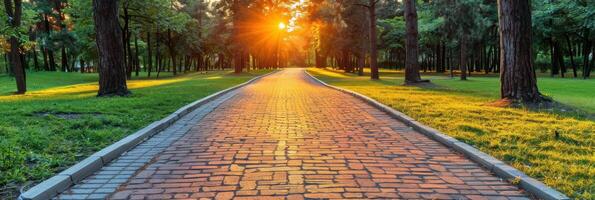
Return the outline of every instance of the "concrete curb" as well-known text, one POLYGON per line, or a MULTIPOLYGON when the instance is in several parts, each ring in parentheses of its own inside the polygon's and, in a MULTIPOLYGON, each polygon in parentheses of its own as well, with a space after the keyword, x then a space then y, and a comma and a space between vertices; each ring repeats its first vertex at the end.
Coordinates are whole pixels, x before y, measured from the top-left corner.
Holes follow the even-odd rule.
POLYGON ((547 200, 566 200, 571 199, 565 195, 535 179, 528 176, 522 172, 507 164, 473 147, 447 135, 437 130, 427 126, 406 115, 367 96, 345 89, 330 85, 318 79, 306 71, 304 72, 314 80, 325 86, 353 96, 362 100, 372 106, 385 112, 396 119, 406 124, 415 130, 463 154, 472 160, 480 164, 502 178, 509 181, 514 180, 519 180, 520 182, 518 186, 523 189, 536 196, 537 198, 547 200))
POLYGON ((172 125, 175 121, 199 107, 230 92, 248 85, 262 78, 278 72, 274 71, 254 78, 248 81, 230 88, 220 91, 184 106, 168 116, 158 121, 152 123, 146 127, 134 133, 99 151, 71 167, 31 188, 19 196, 19 200, 41 200, 50 199, 61 193, 74 184, 78 183, 102 168, 110 162, 150 137, 172 125))

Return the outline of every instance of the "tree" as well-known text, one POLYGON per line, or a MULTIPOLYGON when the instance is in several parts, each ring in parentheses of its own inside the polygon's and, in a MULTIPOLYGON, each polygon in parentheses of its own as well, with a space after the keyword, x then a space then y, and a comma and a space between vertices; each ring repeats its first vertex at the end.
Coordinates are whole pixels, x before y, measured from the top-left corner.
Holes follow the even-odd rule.
POLYGON ((376 4, 379 2, 376 0, 369 0, 368 11, 369 9, 370 27, 370 61, 371 75, 371 79, 375 80, 379 79, 379 73, 377 61, 378 57, 377 42, 376 23, 377 25, 376 12, 376 4))
POLYGON ((22 56, 23 56, 20 52, 21 43, 18 36, 19 32, 18 30, 21 26, 22 8, 22 0, 4 0, 5 11, 9 19, 9 25, 14 31, 9 40, 10 44, 9 61, 12 67, 17 86, 17 90, 16 94, 24 94, 26 91, 26 82, 25 71, 22 56))
POLYGON ((346 42, 343 43, 342 48, 345 52, 342 60, 346 72, 356 72, 360 76, 364 76, 364 70, 366 57, 368 38, 365 37, 370 30, 368 27, 368 23, 366 9, 364 9, 360 6, 356 5, 353 1, 347 1, 342 9, 341 16, 346 26, 343 31, 342 30, 346 42), (348 52, 351 52, 355 58, 349 58, 348 52))
POLYGON ((405 84, 412 84, 417 83, 422 81, 419 71, 420 69, 418 61, 418 36, 417 13, 415 4, 415 0, 405 0, 405 9, 406 33, 406 55, 405 78, 405 84))
POLYGON ((123 44, 121 40, 122 36, 122 31, 120 28, 118 17, 118 0, 93 0, 94 18, 96 33, 96 39, 99 56, 99 89, 98 96, 124 96, 130 94, 127 88, 126 81, 126 70, 124 64, 123 44))
POLYGON ((501 99, 514 103, 533 104, 543 102, 545 99, 539 92, 537 85, 536 75, 534 71, 533 64, 531 22, 531 6, 528 0, 498 0, 498 16, 499 14, 501 56, 500 61, 501 70, 500 74, 501 88, 501 99))

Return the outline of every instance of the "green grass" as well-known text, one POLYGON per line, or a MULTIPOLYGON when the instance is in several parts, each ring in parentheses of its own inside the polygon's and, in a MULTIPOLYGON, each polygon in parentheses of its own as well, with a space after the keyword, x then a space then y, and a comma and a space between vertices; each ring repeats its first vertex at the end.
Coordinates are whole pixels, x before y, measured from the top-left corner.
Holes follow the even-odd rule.
MULTIPOLYGON (((573 107, 591 115, 595 114, 595 80, 591 79, 586 80, 582 79, 555 78, 545 77, 538 77, 538 83, 540 92, 550 97, 563 104, 573 107)), ((495 99, 499 97, 499 78, 495 77, 470 77, 468 81, 461 81, 457 78, 452 79, 447 77, 428 76, 423 78, 429 79, 435 84, 441 87, 441 89, 448 89, 460 92, 471 94, 482 97, 486 97, 495 99)))
MULTIPOLYGON (((433 86, 416 87, 402 86, 403 80, 401 73, 383 71, 380 81, 372 81, 367 77, 362 77, 330 70, 308 69, 311 74, 330 84, 352 90, 371 97, 453 137, 474 146, 487 153, 510 164, 516 168, 576 199, 595 199, 595 126, 595 122, 572 113, 539 112, 518 108, 499 108, 485 105, 498 99, 498 79, 493 77, 473 77, 468 81, 461 81, 443 76, 428 76, 423 78, 432 80, 433 86), (560 137, 555 137, 557 131, 560 137)), ((594 113, 595 104, 594 99, 595 80, 584 80, 540 78, 540 89, 558 101, 576 108, 583 113, 594 113)))
POLYGON ((149 124, 166 116, 184 105, 216 92, 244 82, 267 71, 255 71, 234 76, 228 70, 206 74, 190 74, 173 77, 169 74, 161 74, 168 78, 154 79, 141 79, 129 81, 129 86, 133 93, 130 97, 99 98, 95 97, 97 90, 97 74, 42 72, 28 74, 29 93, 20 96, 10 95, 15 89, 14 80, 6 76, 0 77, 0 137, 0 200, 3 192, 9 192, 27 181, 38 181, 47 178, 106 146, 149 124))

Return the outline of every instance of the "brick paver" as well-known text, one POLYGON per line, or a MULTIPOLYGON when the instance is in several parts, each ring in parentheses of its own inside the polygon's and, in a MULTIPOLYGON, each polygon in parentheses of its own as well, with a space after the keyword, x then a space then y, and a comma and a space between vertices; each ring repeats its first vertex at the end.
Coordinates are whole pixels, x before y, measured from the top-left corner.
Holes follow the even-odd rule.
POLYGON ((415 131, 384 113, 353 97, 322 86, 307 77, 302 69, 287 69, 244 88, 196 123, 187 133, 163 151, 141 170, 133 176, 112 195, 111 199, 198 199, 202 198, 223 199, 341 199, 345 198, 366 199, 374 198, 383 199, 526 199, 527 195, 516 187, 500 179, 467 158, 415 131))
POLYGON ((153 158, 164 150, 177 140, 183 136, 197 123, 205 116, 211 112, 219 105, 235 95, 238 91, 233 91, 213 101, 207 103, 178 120, 171 126, 150 138, 110 163, 94 174, 73 186, 55 198, 62 200, 105 199, 110 195, 116 191, 116 189, 124 183, 150 162, 153 158))

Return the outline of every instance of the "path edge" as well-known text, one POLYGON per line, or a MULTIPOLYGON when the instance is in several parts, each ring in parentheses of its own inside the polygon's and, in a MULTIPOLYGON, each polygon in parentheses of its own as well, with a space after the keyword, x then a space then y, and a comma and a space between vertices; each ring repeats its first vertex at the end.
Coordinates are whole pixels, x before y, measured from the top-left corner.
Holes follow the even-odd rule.
POLYGON ((207 96, 195 101, 180 108, 176 111, 164 118, 154 122, 132 134, 106 147, 67 169, 27 190, 18 197, 19 200, 41 200, 50 199, 63 192, 73 185, 83 180, 87 177, 98 171, 104 166, 144 141, 175 123, 176 121, 197 108, 235 90, 242 88, 262 78, 273 74, 279 72, 279 70, 275 70, 266 74, 255 77, 245 82, 207 96))
POLYGON ((519 170, 471 146, 445 134, 435 129, 425 125, 408 116, 407 115, 377 101, 369 97, 353 91, 328 84, 310 74, 307 69, 303 71, 315 81, 325 86, 353 96, 382 111, 388 114, 392 117, 402 122, 432 139, 463 154, 467 157, 481 165, 505 180, 519 182, 518 186, 523 189, 534 195, 540 199, 549 200, 569 200, 570 198, 564 194, 527 175, 519 170))

